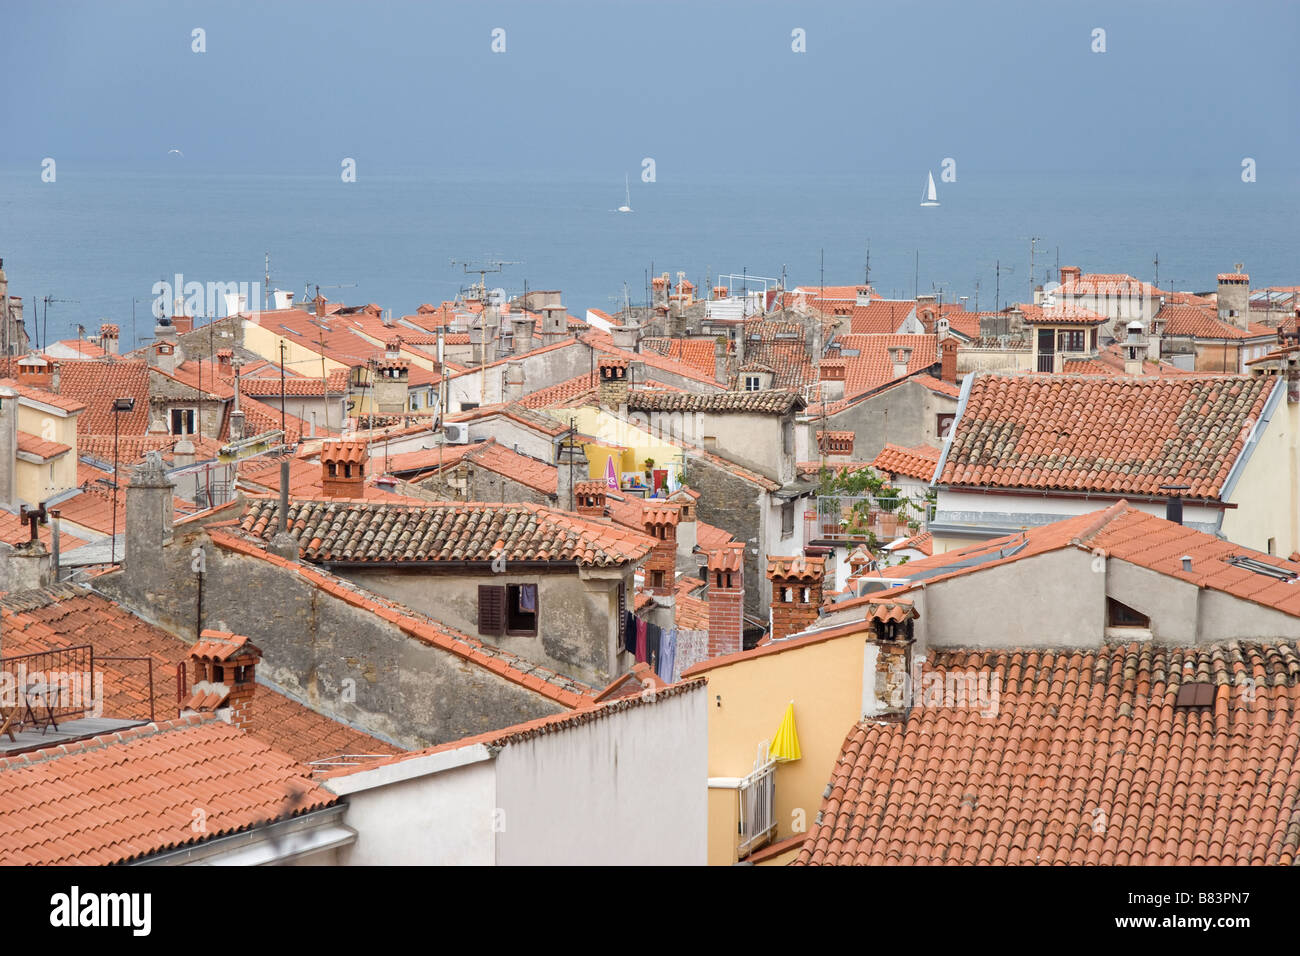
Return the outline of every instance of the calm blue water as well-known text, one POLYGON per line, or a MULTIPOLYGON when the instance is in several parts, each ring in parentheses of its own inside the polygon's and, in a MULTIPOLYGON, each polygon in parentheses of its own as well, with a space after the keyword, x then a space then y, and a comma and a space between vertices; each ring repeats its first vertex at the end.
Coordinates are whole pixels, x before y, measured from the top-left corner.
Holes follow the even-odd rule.
POLYGON ((272 284, 302 295, 305 283, 357 286, 323 291, 334 301, 379 303, 399 315, 452 297, 469 279, 449 260, 487 257, 521 261, 488 281, 490 286, 562 289, 570 312, 621 306, 624 281, 634 302, 643 300, 646 272, 683 270, 700 285, 707 270, 777 276, 786 268, 790 284, 817 284, 823 249, 827 285, 859 282, 869 240, 872 284, 884 295, 911 296, 919 250, 919 288, 975 297, 978 279, 980 308, 994 307, 994 261, 1002 261, 1001 302, 1028 294, 1029 236, 1041 236, 1038 279, 1059 260, 1091 271, 1126 272, 1151 280, 1153 254, 1159 252, 1162 287, 1212 289, 1215 274, 1243 261, 1255 285, 1300 283, 1299 182, 1293 177, 1243 184, 1234 170, 1171 181, 1160 172, 1118 176, 1023 174, 959 168, 957 183, 939 183, 940 208, 919 207, 926 170, 843 177, 754 178, 740 173, 711 181, 641 183, 633 176, 630 216, 612 212, 623 200, 623 181, 366 176, 346 185, 338 177, 260 176, 173 170, 148 173, 81 169, 61 164, 56 184, 41 183, 38 167, 0 170, 0 250, 14 295, 24 296, 31 329, 32 301, 48 294, 77 302, 52 304, 48 312, 48 340, 75 336, 78 322, 93 332, 103 318, 117 321, 130 340, 134 297, 138 338, 150 337, 152 284, 177 272, 194 281, 261 282, 264 252, 272 254, 272 284))

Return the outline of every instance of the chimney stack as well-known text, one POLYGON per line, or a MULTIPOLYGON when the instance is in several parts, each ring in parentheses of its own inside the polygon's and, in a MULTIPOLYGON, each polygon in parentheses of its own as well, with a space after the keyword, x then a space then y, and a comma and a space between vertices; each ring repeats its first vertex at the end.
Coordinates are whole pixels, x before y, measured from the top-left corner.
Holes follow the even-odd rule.
POLYGON ((549 345, 561 341, 568 336, 568 325, 567 312, 564 306, 556 302, 547 304, 542 308, 543 316, 543 345, 549 345))
POLYGON ((521 400, 524 396, 525 376, 524 365, 522 361, 509 361, 503 374, 503 400, 507 402, 516 402, 521 400))
POLYGON ((126 488, 125 543, 124 569, 128 581, 133 585, 146 590, 154 590, 164 586, 168 576, 163 548, 171 542, 174 511, 173 500, 174 484, 166 474, 158 451, 146 452, 144 460, 132 470, 130 482, 126 488))
POLYGON ((512 350, 515 355, 522 355, 532 350, 535 320, 533 315, 525 313, 510 320, 512 324, 512 350))
POLYGON ((1249 276, 1242 271, 1243 267, 1242 263, 1236 263, 1234 273, 1218 274, 1218 288, 1217 301, 1219 318, 1223 321, 1228 322, 1241 329, 1246 329, 1249 325, 1249 276))
POLYGON ((1146 344, 1143 340, 1143 327, 1141 322, 1135 320, 1126 325, 1126 340, 1123 346, 1125 363, 1125 374, 1132 376, 1142 375, 1144 361, 1147 348, 1146 344))
POLYGON ((601 518, 605 516, 606 500, 608 489, 605 481, 578 481, 574 486, 575 509, 578 514, 587 517, 601 518))
POLYGON ((268 544, 269 551, 287 560, 297 560, 299 553, 297 539, 288 531, 290 468, 290 460, 286 457, 280 462, 279 500, 277 514, 277 531, 268 544))
POLYGON ((323 443, 320 458, 322 469, 322 491, 325 497, 348 499, 364 499, 364 487, 367 452, 365 442, 346 440, 323 443))
POLYGON ((707 564, 709 625, 708 654, 710 658, 743 651, 744 559, 744 544, 732 542, 710 553, 707 564))
POLYGON ((1081 268, 1073 266, 1061 266, 1059 270, 1059 281, 1062 286, 1067 285, 1079 279, 1081 275, 1081 268))
POLYGON ((640 326, 634 322, 612 327, 611 336, 615 347, 628 351, 638 352, 641 332, 640 326))
POLYGON ((101 324, 100 329, 100 345, 107 354, 114 355, 119 355, 119 326, 115 324, 101 324))
POLYGON ((940 343, 941 363, 941 379, 945 382, 952 384, 957 384, 957 363, 959 344, 955 338, 947 338, 940 343))
POLYGON ((646 534, 656 539, 656 544, 644 566, 645 580, 651 593, 663 596, 675 594, 676 544, 676 530, 680 517, 678 504, 664 501, 645 502, 642 518, 643 529, 646 534))
MULTIPOLYGON (((719 336, 715 341, 715 373, 714 377, 717 382, 725 384, 729 381, 729 373, 727 357, 727 341, 725 337, 719 336)), ((739 333, 743 336, 744 332, 742 327, 739 333)))
POLYGON ((216 712, 234 726, 243 730, 251 729, 253 700, 256 684, 256 666, 263 652, 245 636, 204 628, 189 654, 193 684, 188 699, 182 704, 181 715, 202 712, 216 712))
POLYGON ((771 614, 771 634, 773 640, 779 640, 804 630, 816 623, 822 601, 825 574, 824 557, 768 556, 767 576, 772 587, 771 614))
POLYGON ((860 307, 864 307, 870 305, 871 299, 869 286, 864 285, 856 288, 855 306, 860 307))
POLYGON ((911 708, 912 697, 915 690, 912 686, 913 621, 919 615, 908 599, 884 600, 868 605, 866 615, 871 635, 868 639, 868 647, 875 652, 875 673, 874 692, 868 700, 866 716, 893 721, 905 720, 911 708))
POLYGON ((900 378, 907 375, 909 369, 912 350, 911 346, 899 346, 889 349, 893 360, 893 372, 894 378, 900 378))
POLYGON ((629 389, 628 362, 624 359, 605 356, 598 360, 599 385, 598 394, 600 404, 609 409, 619 409, 626 405, 629 389))

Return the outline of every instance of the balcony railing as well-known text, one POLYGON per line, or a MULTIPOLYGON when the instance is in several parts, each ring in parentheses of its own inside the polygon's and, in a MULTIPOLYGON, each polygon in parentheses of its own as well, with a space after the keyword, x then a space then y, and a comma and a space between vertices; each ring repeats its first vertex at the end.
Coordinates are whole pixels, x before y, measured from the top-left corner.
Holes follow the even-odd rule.
POLYGON ((737 850, 742 857, 753 849, 770 840, 777 830, 777 823, 775 815, 775 777, 776 761, 770 760, 742 780, 739 786, 740 814, 740 840, 737 850))
POLYGON ((886 542, 909 533, 909 522, 916 521, 923 529, 933 517, 934 503, 907 498, 902 505, 891 512, 880 509, 878 501, 869 496, 817 496, 814 507, 805 511, 805 542, 859 543, 867 541, 869 534, 874 534, 878 541, 886 542))

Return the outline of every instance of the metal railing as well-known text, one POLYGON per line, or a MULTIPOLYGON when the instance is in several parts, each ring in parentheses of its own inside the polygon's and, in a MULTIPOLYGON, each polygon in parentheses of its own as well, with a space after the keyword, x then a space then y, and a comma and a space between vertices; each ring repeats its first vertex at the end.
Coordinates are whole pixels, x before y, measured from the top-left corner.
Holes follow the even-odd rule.
POLYGON ((33 723, 37 726, 56 725, 59 720, 79 718, 94 710, 95 658, 91 644, 74 646, 0 658, 0 672, 8 675, 0 703, 6 712, 17 707, 19 724, 33 723))
POLYGON ((917 522, 922 530, 934 516, 935 503, 906 497, 892 512, 880 509, 878 500, 869 496, 825 495, 815 497, 815 506, 805 511, 805 542, 825 541, 850 543, 865 542, 873 533, 878 540, 886 541, 909 533, 909 522, 917 522))
POLYGON ((770 760, 741 780, 738 790, 740 807, 738 856, 743 856, 753 848, 769 840, 778 829, 775 814, 775 778, 776 760, 770 760))

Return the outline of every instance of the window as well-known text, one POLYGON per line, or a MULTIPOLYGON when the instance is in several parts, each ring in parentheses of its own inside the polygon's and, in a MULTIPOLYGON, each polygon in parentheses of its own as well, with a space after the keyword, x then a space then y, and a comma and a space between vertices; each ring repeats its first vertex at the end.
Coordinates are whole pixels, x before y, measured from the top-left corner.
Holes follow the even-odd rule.
POLYGON ((1267 541, 1267 554, 1271 555, 1275 555, 1275 547, 1276 545, 1275 538, 1269 538, 1267 541))
POLYGON ((661 570, 652 570, 650 576, 650 586, 653 588, 664 588, 664 572, 661 570))
POLYGON ((420 401, 419 394, 414 392, 410 394, 410 408, 412 411, 416 411, 420 409, 420 401))
POLYGON ((1150 618, 1136 610, 1112 598, 1107 598, 1107 607, 1108 627, 1123 627, 1150 628, 1150 618))
POLYGON ((744 383, 746 391, 756 391, 760 390, 760 377, 757 375, 746 375, 744 383))
POLYGON ((538 631, 539 608, 538 585, 531 583, 504 585, 480 585, 478 589, 478 629, 480 634, 485 636, 518 635, 535 636, 538 631))
POLYGON ((1084 330, 1062 330, 1058 332, 1059 350, 1067 352, 1080 352, 1084 351, 1084 330))
POLYGON ((794 422, 790 419, 785 419, 782 424, 782 441, 784 454, 794 454, 794 422))
POLYGON ((937 435, 940 441, 946 441, 951 435, 952 428, 955 421, 955 413, 941 413, 937 415, 936 423, 937 435))
POLYGON ((196 410, 192 408, 172 408, 170 412, 170 433, 174 435, 190 435, 195 433, 196 410))
POLYGON ((781 513, 781 534, 783 538, 789 537, 793 534, 794 526, 794 504, 791 500, 782 504, 781 513))

